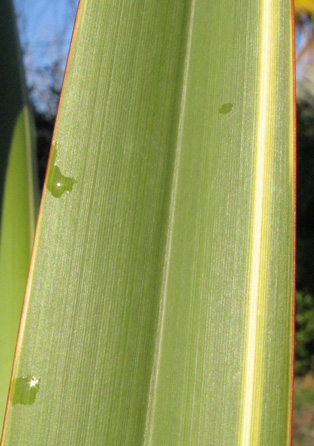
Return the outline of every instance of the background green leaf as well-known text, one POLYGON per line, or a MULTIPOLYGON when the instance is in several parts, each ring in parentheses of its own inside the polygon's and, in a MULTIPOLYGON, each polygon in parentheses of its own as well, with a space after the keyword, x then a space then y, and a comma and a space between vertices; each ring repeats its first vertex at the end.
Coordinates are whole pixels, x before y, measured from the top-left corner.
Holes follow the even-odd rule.
POLYGON ((0 8, 0 124, 0 295, 0 419, 3 419, 9 386, 18 328, 25 289, 35 228, 37 183, 34 171, 34 145, 32 135, 32 127, 27 104, 23 73, 15 24, 15 20, 11 0, 2 0, 0 8))

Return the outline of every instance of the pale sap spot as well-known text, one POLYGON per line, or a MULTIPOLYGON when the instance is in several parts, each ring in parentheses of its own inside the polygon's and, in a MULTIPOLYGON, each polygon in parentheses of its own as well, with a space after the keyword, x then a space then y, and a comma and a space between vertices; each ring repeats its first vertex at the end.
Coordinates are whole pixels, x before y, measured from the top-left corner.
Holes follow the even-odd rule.
POLYGON ((233 108, 233 104, 231 103, 226 103, 222 105, 219 110, 219 113, 224 114, 226 114, 230 112, 233 108))
POLYGON ((40 378, 33 376, 23 376, 14 379, 12 386, 11 401, 13 406, 17 404, 27 405, 31 405, 35 403, 36 396, 39 390, 40 382, 40 378))
POLYGON ((50 170, 48 175, 47 184, 47 189, 51 192, 54 197, 59 198, 63 195, 64 192, 69 193, 72 191, 74 184, 78 182, 73 178, 64 176, 61 172, 59 167, 57 164, 57 144, 55 141, 53 144, 53 150, 50 170))

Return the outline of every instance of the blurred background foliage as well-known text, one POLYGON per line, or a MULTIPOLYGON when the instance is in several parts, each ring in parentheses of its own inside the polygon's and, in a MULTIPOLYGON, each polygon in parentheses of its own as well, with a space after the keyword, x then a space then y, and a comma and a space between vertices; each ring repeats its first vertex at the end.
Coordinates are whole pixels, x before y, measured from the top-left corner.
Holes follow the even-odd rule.
POLYGON ((298 165, 297 175, 298 179, 297 188, 297 275, 296 324, 296 358, 295 365, 296 375, 302 376, 314 371, 314 259, 313 255, 314 251, 314 133, 314 33, 313 29, 314 17, 314 0, 296 0, 296 43, 297 75, 297 131, 298 165))
POLYGON ((296 326, 297 327, 296 334, 296 343, 297 371, 299 375, 305 375, 309 370, 313 370, 313 357, 311 353, 314 348, 314 312, 313 297, 309 294, 301 292, 298 292, 296 297, 297 303, 296 326))

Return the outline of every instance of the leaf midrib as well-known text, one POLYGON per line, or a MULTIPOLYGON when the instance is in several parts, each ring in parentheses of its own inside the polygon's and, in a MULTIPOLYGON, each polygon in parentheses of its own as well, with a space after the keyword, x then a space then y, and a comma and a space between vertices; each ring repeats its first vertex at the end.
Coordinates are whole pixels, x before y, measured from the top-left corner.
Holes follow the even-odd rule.
POLYGON ((169 203, 168 220, 166 235, 165 251, 164 256, 165 260, 161 280, 161 292, 157 328, 156 339, 154 351, 152 371, 151 373, 144 431, 143 440, 143 445, 147 445, 151 444, 152 440, 157 393, 159 371, 162 352, 162 346, 166 305, 170 263, 176 202, 180 162, 181 157, 184 120, 186 106, 187 88, 189 72, 194 16, 196 0, 190 0, 189 16, 185 42, 186 50, 183 65, 183 77, 181 91, 181 98, 179 108, 178 128, 176 137, 174 163, 171 185, 171 194, 169 203))

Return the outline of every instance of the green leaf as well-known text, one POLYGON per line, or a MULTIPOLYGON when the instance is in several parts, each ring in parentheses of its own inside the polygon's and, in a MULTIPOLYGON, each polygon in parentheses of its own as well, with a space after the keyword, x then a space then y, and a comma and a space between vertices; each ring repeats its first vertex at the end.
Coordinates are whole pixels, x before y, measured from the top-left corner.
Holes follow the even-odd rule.
POLYGON ((209 0, 81 1, 78 13, 58 117, 36 239, 13 375, 15 381, 27 376, 41 383, 32 405, 19 404, 14 387, 11 392, 2 445, 194 445, 254 445, 277 446, 289 444, 291 411, 293 298, 294 125, 292 12, 290 1, 250 0, 209 0))
POLYGON ((34 146, 29 112, 26 101, 25 87, 12 6, 10 1, 2 0, 0 8, 0 119, 0 328, 0 419, 3 420, 9 386, 15 347, 23 299, 25 290, 35 226, 36 210, 36 181, 34 173, 33 150, 34 146))

